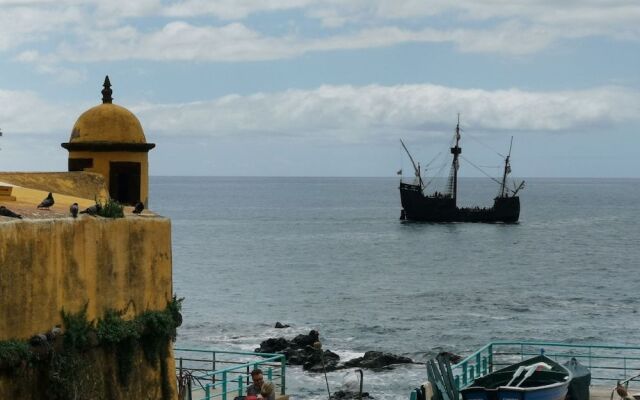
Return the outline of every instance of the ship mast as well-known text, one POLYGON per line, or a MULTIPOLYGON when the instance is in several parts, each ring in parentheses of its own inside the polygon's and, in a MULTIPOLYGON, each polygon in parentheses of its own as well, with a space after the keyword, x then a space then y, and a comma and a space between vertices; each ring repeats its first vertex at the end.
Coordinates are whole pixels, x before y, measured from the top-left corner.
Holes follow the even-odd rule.
POLYGON ((502 182, 501 181, 500 197, 504 197, 507 193, 507 189, 506 184, 507 175, 511 172, 510 161, 510 156, 512 148, 513 139, 512 135, 510 145, 509 152, 505 160, 502 182))
POLYGON ((451 194, 454 201, 457 199, 457 172, 459 167, 459 163, 458 158, 461 153, 461 149, 459 145, 460 138, 461 138, 460 134, 459 113, 458 116, 458 121, 456 127, 455 142, 455 146, 450 148, 451 152, 453 155, 453 160, 451 169, 450 180, 451 190, 452 188, 451 194))
POLYGON ((424 187, 420 171, 420 167, 419 162, 416 166, 416 163, 401 138, 400 140, 401 144, 404 149, 409 157, 410 160, 414 168, 414 172, 417 179, 418 177, 419 184, 422 189, 424 187))

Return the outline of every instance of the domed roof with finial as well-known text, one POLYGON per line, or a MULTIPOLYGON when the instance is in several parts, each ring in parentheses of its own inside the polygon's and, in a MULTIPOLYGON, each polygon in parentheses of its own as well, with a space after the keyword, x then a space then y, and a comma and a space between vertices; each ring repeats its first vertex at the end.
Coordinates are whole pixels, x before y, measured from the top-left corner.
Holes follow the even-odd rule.
POLYGON ((126 108, 113 104, 111 84, 107 75, 103 85, 102 96, 103 103, 84 112, 77 120, 73 127, 69 143, 62 143, 63 147, 69 150, 120 150, 147 151, 154 147, 154 144, 147 144, 143 129, 137 117, 126 108))

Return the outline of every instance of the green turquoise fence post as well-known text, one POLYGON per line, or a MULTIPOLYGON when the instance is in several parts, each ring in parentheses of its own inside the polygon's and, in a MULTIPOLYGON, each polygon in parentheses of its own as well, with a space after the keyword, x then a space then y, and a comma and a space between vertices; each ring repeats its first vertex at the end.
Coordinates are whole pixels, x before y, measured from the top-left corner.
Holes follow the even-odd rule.
POLYGON ((273 372, 271 367, 270 366, 267 370, 267 377, 269 381, 272 381, 273 379, 273 372))
POLYGON ((238 396, 243 396, 243 379, 242 375, 240 375, 237 380, 238 382, 238 396))
POLYGON ((474 378, 480 376, 481 374, 481 355, 479 351, 476 355, 476 374, 474 377, 474 378))
POLYGON ((482 360, 482 369, 483 375, 487 375, 488 368, 487 357, 483 357, 482 360))
POLYGON ((284 395, 286 394, 285 388, 286 390, 286 361, 285 356, 280 357, 281 367, 281 394, 284 395))
POLYGON ((227 371, 223 371, 222 376, 222 400, 227 400, 227 371))
POLYGON ((461 389, 460 384, 460 379, 459 375, 455 375, 454 380, 456 388, 461 389))
POLYGON ((410 400, 417 400, 417 395, 416 390, 411 391, 410 400))
POLYGON ((474 380, 475 376, 474 372, 475 373, 474 367, 473 365, 469 367, 469 380, 470 382, 474 380))
POLYGON ((493 372, 493 344, 490 344, 488 347, 488 358, 489 368, 489 372, 493 372))
POLYGON ((205 398, 206 400, 210 400, 210 384, 207 383, 205 386, 205 398))
MULTIPOLYGON (((215 372, 216 368, 216 353, 214 350, 212 353, 212 372, 215 372)), ((215 383, 215 374, 216 373, 212 374, 212 383, 216 384, 215 383)))
POLYGON ((463 385, 466 385, 467 383, 468 376, 467 373, 468 373, 467 368, 467 362, 465 361, 462 365, 462 371, 463 369, 462 378, 463 385))

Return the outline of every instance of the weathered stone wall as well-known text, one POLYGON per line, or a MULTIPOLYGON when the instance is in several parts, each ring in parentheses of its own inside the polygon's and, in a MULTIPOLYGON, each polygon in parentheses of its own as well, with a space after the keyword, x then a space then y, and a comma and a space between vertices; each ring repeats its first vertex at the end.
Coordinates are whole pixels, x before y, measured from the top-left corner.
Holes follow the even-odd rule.
MULTIPOLYGON (((83 217, 76 219, 67 218, 38 220, 19 220, 0 223, 0 340, 27 339, 35 334, 48 331, 56 325, 62 324, 61 311, 76 313, 86 305, 88 320, 101 318, 108 309, 126 310, 125 318, 131 318, 147 310, 164 310, 172 297, 171 229, 169 219, 157 217, 133 217, 118 219, 83 217)), ((159 372, 140 361, 141 370, 135 373, 143 381, 136 384, 160 390, 159 372)), ((111 362, 102 362, 97 359, 95 367, 106 369, 99 375, 110 376, 109 370, 115 368, 111 362)), ((0 387, 9 390, 5 377, 0 377, 0 387)), ((172 357, 167 364, 173 375, 174 362, 172 357)), ((161 398, 154 395, 135 398, 161 398)), ((30 378, 23 383, 29 385, 30 378)), ((132 397, 110 397, 114 399, 132 397)))
MULTIPOLYGON (((162 372, 159 361, 155 366, 146 361, 140 349, 135 350, 135 361, 126 385, 121 384, 118 377, 117 357, 116 353, 107 349, 96 348, 82 354, 81 368, 76 367, 74 371, 61 372, 74 376, 74 382, 64 382, 65 377, 60 378, 66 387, 51 387, 49 375, 54 372, 46 368, 35 369, 31 368, 25 368, 8 374, 0 372, 0 399, 33 400, 41 400, 65 398, 80 400, 164 400, 162 392, 162 372)), ((176 398, 175 379, 170 379, 169 383, 172 400, 176 398)), ((173 368, 173 358, 166 365, 173 368)), ((175 371, 169 370, 169 377, 173 377, 175 371)))
POLYGON ((89 320, 101 317, 107 309, 127 310, 126 315, 137 315, 146 310, 163 310, 172 296, 170 220, 159 217, 110 219, 85 216, 77 219, 28 220, 0 223, 0 340, 30 338, 34 333, 44 332, 61 323, 60 311, 64 308, 68 312, 78 312, 86 303, 89 320))

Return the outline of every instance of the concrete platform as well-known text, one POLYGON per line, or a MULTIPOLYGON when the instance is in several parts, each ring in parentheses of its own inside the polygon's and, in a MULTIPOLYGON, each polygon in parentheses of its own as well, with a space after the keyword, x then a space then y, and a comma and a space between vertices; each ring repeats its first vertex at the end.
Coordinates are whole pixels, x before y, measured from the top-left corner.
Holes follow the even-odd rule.
MULTIPOLYGON (((596 386, 590 386, 590 399, 595 400, 610 400, 612 391, 614 387, 613 383, 611 387, 601 386, 600 385, 596 386)), ((613 400, 620 400, 620 397, 616 394, 614 394, 613 400)))

